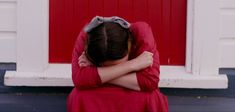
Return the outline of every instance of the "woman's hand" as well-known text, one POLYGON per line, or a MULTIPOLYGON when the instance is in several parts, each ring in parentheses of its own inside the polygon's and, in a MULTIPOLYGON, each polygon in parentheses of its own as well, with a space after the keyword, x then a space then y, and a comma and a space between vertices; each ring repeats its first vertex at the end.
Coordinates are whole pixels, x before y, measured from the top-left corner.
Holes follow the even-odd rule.
POLYGON ((152 66, 153 62, 153 53, 146 51, 144 51, 144 52, 134 59, 130 60, 131 63, 134 71, 138 71, 142 69, 146 68, 150 66, 152 66))
POLYGON ((92 64, 87 58, 85 55, 84 51, 82 54, 78 59, 78 63, 80 67, 84 67, 92 65, 92 64))

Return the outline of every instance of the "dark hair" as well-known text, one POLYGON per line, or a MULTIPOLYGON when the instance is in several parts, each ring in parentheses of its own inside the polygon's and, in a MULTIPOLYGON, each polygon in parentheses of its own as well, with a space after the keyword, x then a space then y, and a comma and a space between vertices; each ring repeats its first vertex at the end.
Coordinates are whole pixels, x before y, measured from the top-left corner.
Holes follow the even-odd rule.
POLYGON ((88 35, 86 46, 86 55, 89 60, 90 61, 94 64, 98 66, 100 66, 101 63, 106 61, 109 60, 115 60, 120 59, 124 57, 128 54, 128 51, 131 39, 131 35, 129 31, 129 29, 122 28, 119 24, 111 22, 105 22, 92 30, 92 31, 89 32, 88 35))

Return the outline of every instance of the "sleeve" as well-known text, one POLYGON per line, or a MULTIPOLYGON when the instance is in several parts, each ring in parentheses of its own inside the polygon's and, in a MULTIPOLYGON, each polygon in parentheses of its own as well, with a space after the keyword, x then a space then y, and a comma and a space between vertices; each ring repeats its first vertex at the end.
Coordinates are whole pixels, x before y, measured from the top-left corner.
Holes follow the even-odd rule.
POLYGON ((134 51, 137 57, 139 55, 143 52, 146 51, 152 52, 153 54, 153 64, 152 66, 141 70, 136 72, 137 78, 138 83, 141 89, 141 91, 152 91, 158 88, 158 86, 160 70, 159 54, 157 49, 153 34, 151 28, 147 23, 143 22, 135 22, 137 23, 133 23, 131 27, 131 31, 134 37, 136 46, 135 51, 134 51))
POLYGON ((72 79, 74 84, 76 88, 81 89, 88 89, 98 87, 100 84, 101 86, 101 80, 99 76, 98 71, 96 66, 80 67, 78 63, 78 59, 80 55, 81 55, 84 50, 85 46, 86 33, 83 31, 81 31, 75 43, 72 55, 72 79))

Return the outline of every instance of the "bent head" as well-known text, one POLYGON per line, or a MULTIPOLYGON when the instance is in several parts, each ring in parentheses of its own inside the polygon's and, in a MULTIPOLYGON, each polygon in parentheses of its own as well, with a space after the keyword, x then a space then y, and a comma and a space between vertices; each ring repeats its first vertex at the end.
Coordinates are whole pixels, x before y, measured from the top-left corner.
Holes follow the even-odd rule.
POLYGON ((106 22, 93 29, 88 34, 88 35, 85 52, 86 52, 86 57, 94 64, 98 66, 107 66, 117 64, 128 60, 128 54, 130 49, 131 41, 131 35, 128 29, 122 28, 119 24, 111 22, 106 22))

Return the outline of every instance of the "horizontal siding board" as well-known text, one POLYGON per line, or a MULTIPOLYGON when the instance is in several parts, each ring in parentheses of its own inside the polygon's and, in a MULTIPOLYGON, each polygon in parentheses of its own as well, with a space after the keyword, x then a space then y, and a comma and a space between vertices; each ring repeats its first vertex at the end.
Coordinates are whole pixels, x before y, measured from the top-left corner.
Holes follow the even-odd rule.
POLYGON ((16 62, 16 28, 17 30, 16 21, 16 16, 17 12, 16 7, 16 0, 0 0, 0 36, 0 62, 16 62))
POLYGON ((224 38, 225 37, 235 37, 235 11, 234 9, 234 14, 223 14, 221 15, 220 28, 220 37, 224 38))
POLYGON ((1 2, 0 0, 0 16, 1 14, 0 21, 0 31, 16 31, 16 2, 1 2))
POLYGON ((0 62, 16 62, 16 32, 4 32, 0 31, 0 62))
POLYGON ((235 68, 235 52, 233 52, 235 49, 235 1, 233 0, 220 0, 220 27, 219 25, 220 30, 219 51, 220 56, 219 61, 219 66, 225 68, 223 67, 235 68))
POLYGON ((225 38, 224 39, 220 39, 220 45, 219 43, 220 49, 220 67, 222 67, 235 68, 235 51, 234 53, 235 47, 235 38, 229 38, 231 39, 225 38))
POLYGON ((220 7, 223 8, 235 8, 235 1, 233 0, 220 0, 220 7))

